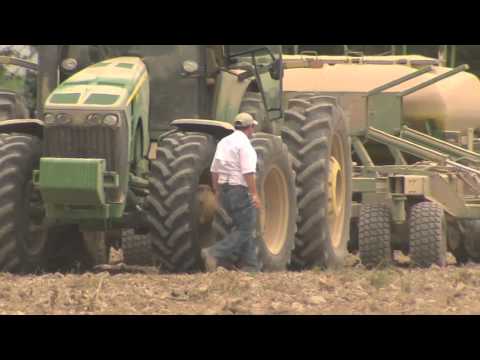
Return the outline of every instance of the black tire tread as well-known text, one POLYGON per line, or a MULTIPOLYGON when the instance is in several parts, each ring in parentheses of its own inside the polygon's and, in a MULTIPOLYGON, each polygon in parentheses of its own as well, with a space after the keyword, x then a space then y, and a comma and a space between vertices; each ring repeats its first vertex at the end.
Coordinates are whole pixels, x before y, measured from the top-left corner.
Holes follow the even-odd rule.
POLYGON ((390 210, 386 207, 382 205, 362 205, 358 225, 359 254, 361 262, 366 268, 373 268, 390 265, 392 261, 391 230, 391 217, 390 210))
POLYGON ((412 207, 409 221, 410 231, 410 257, 412 265, 420 267, 427 268, 434 264, 441 266, 446 266, 446 254, 447 250, 445 220, 445 215, 443 210, 438 204, 426 201, 417 204, 412 207))
MULTIPOLYGON (((162 270, 168 272, 193 272, 202 269, 195 216, 196 202, 195 196, 200 174, 211 164, 215 149, 214 139, 209 135, 200 133, 176 132, 161 140, 157 150, 157 159, 152 162, 150 184, 150 193, 146 202, 147 219, 150 226, 149 240, 139 243, 151 248, 154 262, 159 264, 162 270)), ((136 251, 146 254, 146 249, 136 251)))
POLYGON ((122 232, 122 247, 124 262, 128 265, 149 266, 154 264, 152 253, 152 247, 150 239, 147 235, 140 234, 136 234, 134 230, 126 230, 122 232))
MULTIPOLYGON (((331 98, 308 92, 300 94, 289 101, 289 108, 285 113, 285 119, 282 136, 291 154, 294 167, 297 177, 297 185, 299 212, 295 249, 292 256, 292 270, 303 270, 318 266, 325 268, 341 266, 346 252, 346 244, 344 249, 338 249, 338 255, 332 250, 327 250, 329 240, 328 217, 328 195, 327 191, 329 164, 329 140, 333 131, 334 121, 345 121, 341 112, 336 106, 336 102, 331 98)), ((350 207, 346 205, 347 211, 345 218, 349 218, 350 207)), ((346 175, 347 181, 351 181, 351 176, 346 175)), ((346 159, 348 165, 352 160, 346 159)))
POLYGON ((20 231, 29 225, 17 222, 19 202, 23 193, 22 185, 31 178, 31 171, 37 166, 41 151, 40 139, 28 135, 18 134, 0 134, 0 140, 0 257, 0 271, 15 272, 27 272, 37 270, 43 266, 42 260, 44 260, 41 255, 37 259, 27 258, 22 250, 22 245, 19 244, 17 236, 20 231))
POLYGON ((268 121, 267 114, 264 106, 262 97, 260 93, 254 92, 246 92, 243 98, 241 103, 239 112, 245 112, 250 114, 259 124, 258 129, 263 132, 272 133, 273 131, 272 125, 270 121, 268 121))

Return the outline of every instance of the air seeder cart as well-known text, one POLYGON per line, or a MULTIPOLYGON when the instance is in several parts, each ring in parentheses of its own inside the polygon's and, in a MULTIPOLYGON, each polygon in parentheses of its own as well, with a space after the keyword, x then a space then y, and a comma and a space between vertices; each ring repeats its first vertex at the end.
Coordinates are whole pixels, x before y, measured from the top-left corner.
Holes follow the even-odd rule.
POLYGON ((317 97, 330 96, 348 119, 352 146, 352 157, 357 166, 353 166, 353 186, 352 226, 350 248, 359 251, 362 264, 372 267, 391 262, 394 250, 400 250, 409 255, 413 263, 419 266, 445 265, 447 251, 453 252, 458 262, 480 259, 480 232, 480 155, 475 151, 478 141, 476 133, 480 123, 480 84, 477 78, 465 72, 467 65, 451 69, 440 67, 435 59, 408 57, 365 58, 351 61, 339 59, 329 66, 329 59, 295 59, 291 70, 285 72, 284 89, 289 107, 300 106, 305 95, 317 97))

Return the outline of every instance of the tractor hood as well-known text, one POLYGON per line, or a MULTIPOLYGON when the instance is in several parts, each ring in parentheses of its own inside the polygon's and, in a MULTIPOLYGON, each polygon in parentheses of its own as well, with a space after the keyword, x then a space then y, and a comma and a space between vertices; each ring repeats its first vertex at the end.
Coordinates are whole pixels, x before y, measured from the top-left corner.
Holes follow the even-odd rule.
POLYGON ((98 109, 124 109, 136 94, 147 77, 146 67, 140 58, 134 57, 121 57, 111 59, 92 65, 77 73, 62 83, 47 99, 45 105, 45 109, 63 109, 67 108, 98 109))

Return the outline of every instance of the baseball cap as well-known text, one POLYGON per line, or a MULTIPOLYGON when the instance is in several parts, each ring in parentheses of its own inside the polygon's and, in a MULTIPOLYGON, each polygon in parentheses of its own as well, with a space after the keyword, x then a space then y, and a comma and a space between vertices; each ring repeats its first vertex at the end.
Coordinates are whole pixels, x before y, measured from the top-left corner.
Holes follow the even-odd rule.
POLYGON ((234 122, 235 126, 241 127, 242 128, 252 126, 252 125, 257 126, 258 124, 250 114, 243 112, 244 113, 240 113, 235 117, 234 122))

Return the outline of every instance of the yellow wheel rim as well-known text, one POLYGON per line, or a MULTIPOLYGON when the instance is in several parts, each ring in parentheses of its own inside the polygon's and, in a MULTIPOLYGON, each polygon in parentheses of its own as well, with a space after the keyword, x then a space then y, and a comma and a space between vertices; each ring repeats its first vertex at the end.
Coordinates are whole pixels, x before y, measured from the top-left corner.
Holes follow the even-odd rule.
POLYGON ((344 159, 345 154, 341 145, 341 139, 337 136, 335 136, 332 146, 332 155, 330 158, 330 170, 328 176, 328 219, 330 230, 330 234, 331 242, 334 248, 338 248, 342 241, 343 236, 344 216, 345 212, 346 194, 345 189, 346 185, 346 181, 342 167, 338 159, 344 159))
POLYGON ((288 185, 285 177, 282 171, 274 165, 269 171, 263 183, 262 208, 260 211, 260 223, 262 231, 263 239, 268 249, 271 253, 276 255, 280 253, 284 246, 287 236, 289 209, 288 185))

